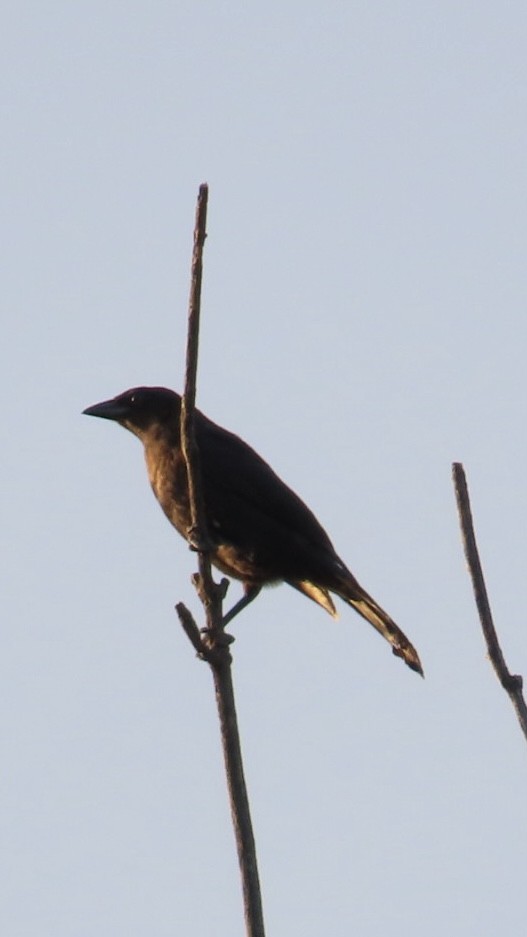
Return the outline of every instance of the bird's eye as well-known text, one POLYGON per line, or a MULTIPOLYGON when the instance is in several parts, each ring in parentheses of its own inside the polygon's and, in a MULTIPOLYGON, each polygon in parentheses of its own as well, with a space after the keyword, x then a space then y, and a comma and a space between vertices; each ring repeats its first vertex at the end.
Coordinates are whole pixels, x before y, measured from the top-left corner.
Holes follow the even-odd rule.
POLYGON ((136 400, 136 396, 134 395, 132 395, 129 400, 130 404, 135 404, 136 400))

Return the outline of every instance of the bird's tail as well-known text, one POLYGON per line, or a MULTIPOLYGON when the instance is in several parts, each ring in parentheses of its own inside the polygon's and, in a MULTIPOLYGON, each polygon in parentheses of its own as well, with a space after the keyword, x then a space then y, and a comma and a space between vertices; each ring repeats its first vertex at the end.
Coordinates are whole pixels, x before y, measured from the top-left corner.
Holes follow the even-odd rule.
POLYGON ((410 668, 423 676, 424 674, 418 653, 406 636, 386 612, 367 594, 353 577, 351 577, 352 582, 346 581, 336 590, 340 597, 350 605, 378 631, 391 645, 393 653, 397 656, 401 657, 410 668))

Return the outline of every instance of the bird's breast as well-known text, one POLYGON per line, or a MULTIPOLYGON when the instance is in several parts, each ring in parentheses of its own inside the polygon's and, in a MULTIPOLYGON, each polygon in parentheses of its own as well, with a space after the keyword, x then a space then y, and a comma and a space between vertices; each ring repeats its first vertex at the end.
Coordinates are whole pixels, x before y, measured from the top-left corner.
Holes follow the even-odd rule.
POLYGON ((148 447, 145 451, 146 462, 149 480, 155 496, 168 519, 185 539, 191 523, 186 468, 181 451, 148 447))

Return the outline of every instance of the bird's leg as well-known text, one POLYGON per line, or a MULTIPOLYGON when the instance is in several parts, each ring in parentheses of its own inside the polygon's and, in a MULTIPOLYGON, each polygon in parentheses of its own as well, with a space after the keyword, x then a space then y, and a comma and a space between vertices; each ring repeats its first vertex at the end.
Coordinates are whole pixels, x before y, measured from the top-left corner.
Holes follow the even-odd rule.
MULTIPOLYGON (((234 637, 226 633, 224 629, 239 613, 253 601, 261 591, 261 586, 250 585, 244 582, 244 594, 222 618, 220 635, 214 632, 214 639, 217 644, 227 646, 234 641, 234 637)), ((206 638, 212 634, 211 630, 207 628, 200 629, 202 635, 206 638)), ((223 579, 222 584, 228 585, 228 580, 223 579)))
POLYGON ((252 585, 245 583, 244 586, 244 594, 224 616, 222 622, 224 627, 229 623, 246 607, 257 597, 261 590, 261 586, 252 585))

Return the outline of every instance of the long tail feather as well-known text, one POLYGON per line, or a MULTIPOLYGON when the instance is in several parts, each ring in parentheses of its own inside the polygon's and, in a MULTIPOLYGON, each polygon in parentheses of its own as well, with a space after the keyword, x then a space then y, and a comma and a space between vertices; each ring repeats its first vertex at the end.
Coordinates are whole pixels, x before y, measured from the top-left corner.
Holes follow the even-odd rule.
POLYGON ((391 644, 393 653, 397 656, 402 658, 411 669, 424 676, 424 674, 418 653, 406 636, 385 611, 366 593, 359 587, 353 589, 354 595, 350 595, 350 590, 339 590, 338 594, 364 618, 391 644))
POLYGON ((378 631, 390 644, 394 655, 401 657, 411 669, 423 676, 424 674, 418 653, 406 636, 386 612, 366 593, 348 570, 340 566, 338 583, 332 584, 329 589, 307 580, 287 580, 289 584, 324 608, 333 617, 338 617, 336 610, 330 595, 330 591, 335 593, 354 609, 378 631))
POLYGON ((307 580, 287 580, 290 585, 311 599, 323 608, 334 618, 338 618, 338 614, 335 607, 328 590, 317 585, 307 580))

